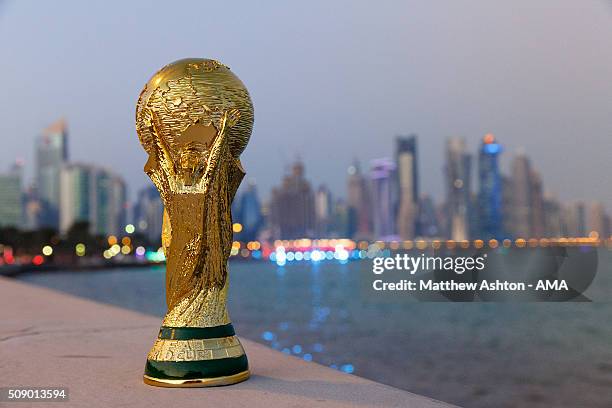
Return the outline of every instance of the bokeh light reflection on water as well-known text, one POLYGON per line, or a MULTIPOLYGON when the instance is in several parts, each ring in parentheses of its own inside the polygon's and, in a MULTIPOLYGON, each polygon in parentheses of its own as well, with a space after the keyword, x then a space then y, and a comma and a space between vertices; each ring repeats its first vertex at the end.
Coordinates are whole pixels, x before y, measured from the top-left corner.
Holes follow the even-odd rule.
MULTIPOLYGON (((230 314, 239 336, 258 341, 284 353, 442 400, 470 407, 509 406, 549 406, 564 407, 587 406, 611 406, 609 387, 612 382, 612 303, 435 303, 373 304, 360 296, 360 277, 356 267, 362 260, 343 264, 335 260, 327 262, 292 262, 280 267, 271 262, 235 262, 230 264, 230 314)), ((123 270, 119 269, 87 273, 56 273, 22 275, 20 279, 101 301, 160 316, 165 312, 164 267, 123 270)), ((600 290, 612 292, 612 276, 604 276, 599 280, 600 290)), ((610 264, 610 252, 601 264, 610 264)))

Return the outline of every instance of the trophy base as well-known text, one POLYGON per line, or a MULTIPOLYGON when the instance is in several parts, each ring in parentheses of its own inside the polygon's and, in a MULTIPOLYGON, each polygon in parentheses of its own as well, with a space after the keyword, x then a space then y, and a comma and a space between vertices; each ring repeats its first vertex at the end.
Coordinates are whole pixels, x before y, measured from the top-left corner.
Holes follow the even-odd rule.
POLYGON ((250 372, 247 370, 237 374, 212 378, 187 379, 183 380, 177 380, 156 378, 144 375, 143 380, 145 384, 153 386, 171 388, 182 388, 205 387, 211 387, 231 385, 245 381, 250 377, 250 372))
POLYGON ((250 376, 248 360, 243 348, 231 324, 221 326, 207 327, 170 327, 162 326, 157 339, 149 353, 145 366, 144 379, 145 384, 162 387, 207 387, 228 385, 237 383, 247 380, 250 376))

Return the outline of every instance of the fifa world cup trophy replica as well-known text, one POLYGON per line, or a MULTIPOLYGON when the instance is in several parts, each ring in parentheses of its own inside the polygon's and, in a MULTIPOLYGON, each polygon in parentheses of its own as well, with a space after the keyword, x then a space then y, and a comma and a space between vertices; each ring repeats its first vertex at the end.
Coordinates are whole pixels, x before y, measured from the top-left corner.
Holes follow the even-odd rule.
POLYGON ((229 281, 227 264, 233 242, 231 204, 244 173, 239 158, 250 138, 254 117, 252 102, 245 86, 225 65, 210 59, 183 59, 167 65, 154 75, 141 92, 136 109, 136 125, 139 138, 149 157, 144 169, 159 191, 164 207, 162 235, 162 245, 166 258, 166 299, 168 309, 157 338, 147 357, 144 380, 147 384, 168 387, 195 387, 227 385, 246 380, 249 376, 248 362, 243 347, 236 336, 226 309, 226 301, 229 281))

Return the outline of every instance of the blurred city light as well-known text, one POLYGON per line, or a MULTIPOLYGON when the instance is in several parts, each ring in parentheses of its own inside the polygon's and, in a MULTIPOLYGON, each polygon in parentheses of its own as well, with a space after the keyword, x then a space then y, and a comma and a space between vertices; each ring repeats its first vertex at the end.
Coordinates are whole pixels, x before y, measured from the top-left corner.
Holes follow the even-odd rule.
POLYGON ((85 255, 86 251, 86 246, 82 243, 78 243, 75 247, 75 252, 77 256, 81 257, 85 255))
POLYGON ((274 340, 275 336, 274 333, 273 333, 269 331, 265 331, 262 335, 262 339, 267 340, 265 341, 270 341, 274 340))
POLYGON ((40 255, 37 255, 32 258, 32 264, 36 265, 40 265, 44 262, 44 258, 40 255))
POLYGON ((145 253, 145 257, 148 261, 157 263, 162 262, 164 262, 166 259, 163 248, 159 247, 157 251, 146 251, 145 253))

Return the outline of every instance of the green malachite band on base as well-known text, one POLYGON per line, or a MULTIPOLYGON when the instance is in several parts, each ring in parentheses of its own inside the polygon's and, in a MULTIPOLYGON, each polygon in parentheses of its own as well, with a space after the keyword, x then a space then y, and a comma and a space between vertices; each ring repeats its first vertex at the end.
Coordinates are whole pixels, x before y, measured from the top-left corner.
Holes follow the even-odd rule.
POLYGON ((218 359, 214 360, 184 361, 161 361, 147 360, 145 368, 145 375, 157 379, 178 380, 203 379, 229 376, 243 372, 248 370, 248 361, 245 354, 239 357, 218 359))
POLYGON ((158 339, 179 340, 204 339, 227 337, 235 335, 234 329, 231 323, 226 325, 210 327, 172 327, 162 326, 159 332, 158 339))

